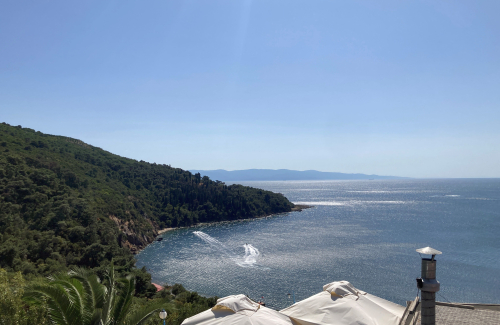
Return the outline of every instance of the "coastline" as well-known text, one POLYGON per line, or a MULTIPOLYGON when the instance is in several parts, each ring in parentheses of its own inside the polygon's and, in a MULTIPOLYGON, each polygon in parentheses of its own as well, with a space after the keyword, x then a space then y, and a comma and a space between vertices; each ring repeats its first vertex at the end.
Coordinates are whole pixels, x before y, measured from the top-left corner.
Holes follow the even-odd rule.
POLYGON ((158 231, 158 235, 157 236, 166 232, 171 231, 177 229, 182 229, 180 228, 166 228, 162 229, 158 231))
MULTIPOLYGON (((331 256, 337 266, 348 259, 350 268, 355 269, 369 264, 381 270, 377 276, 384 277, 384 267, 377 264, 379 260, 392 261, 392 256, 415 258, 414 249, 423 238, 436 247, 446 247, 458 228, 460 233, 476 239, 462 247, 460 254, 464 253, 462 267, 465 272, 453 272, 447 275, 449 282, 453 280, 457 288, 466 288, 467 278, 466 274, 475 273, 480 280, 476 294, 471 294, 467 301, 480 303, 493 302, 499 298, 488 279, 493 276, 495 262, 487 257, 492 255, 476 256, 485 237, 493 234, 489 229, 473 227, 469 229, 459 228, 456 221, 466 224, 472 210, 462 207, 482 207, 476 211, 487 224, 491 224, 498 206, 498 193, 486 190, 496 188, 499 184, 476 180, 438 180, 424 181, 410 181, 401 191, 401 184, 385 182, 381 184, 324 184, 292 185, 290 192, 298 192, 295 203, 317 205, 303 214, 279 214, 264 220, 208 225, 166 234, 162 243, 137 256, 138 266, 147 265, 157 283, 164 281, 178 282, 195 291, 200 291, 208 295, 224 295, 234 294, 233 288, 238 287, 240 292, 259 297, 264 293, 269 301, 285 301, 286 295, 281 288, 275 288, 273 284, 280 283, 289 288, 296 284, 296 275, 314 279, 318 288, 321 284, 320 280, 331 278, 330 262, 320 256, 331 256), (193 231, 201 231, 223 243, 237 259, 243 256, 242 244, 248 243, 259 249, 261 256, 254 261, 264 267, 274 267, 273 271, 241 267, 219 250, 194 235, 193 231), (412 224, 422 219, 431 223, 442 206, 448 212, 441 219, 449 225, 441 229, 437 237, 435 233, 412 231, 412 224), (346 239, 344 249, 352 249, 353 253, 344 251, 338 254, 329 248, 336 247, 339 239, 346 239), (324 202, 339 202, 339 200, 354 202, 344 206, 328 205, 324 202), (339 190, 353 190, 345 198, 338 195, 339 190), (162 260, 168 269, 168 273, 162 269, 162 260), (344 235, 345 230, 349 231, 348 237, 338 237, 344 235), (176 254, 181 247, 184 254, 176 254), (409 193, 406 186, 415 190, 409 193), (481 260, 480 266, 474 263, 481 260)), ((345 271, 365 290, 370 287, 387 300, 404 303, 409 295, 403 286, 390 288, 373 285, 363 273, 345 271)), ((401 284, 418 266, 399 262, 397 271, 392 274, 401 284)), ((453 297, 446 298, 456 302, 462 295, 457 291, 453 297)), ((273 185, 272 189, 285 187, 282 183, 273 185)))
POLYGON ((133 255, 137 255, 139 253, 144 249, 157 240, 156 239, 162 234, 171 231, 175 230, 188 228, 192 228, 209 224, 215 224, 229 222, 235 222, 252 220, 265 218, 270 217, 276 215, 288 213, 293 212, 300 212, 306 209, 312 208, 315 206, 303 205, 295 205, 290 212, 286 212, 275 214, 271 214, 249 218, 233 220, 229 220, 219 221, 207 223, 198 223, 190 226, 184 227, 177 227, 173 228, 171 227, 158 230, 157 233, 158 234, 153 241, 142 248, 133 253, 133 255))
MULTIPOLYGON (((163 233, 175 230, 196 227, 208 224, 215 224, 227 222, 232 222, 245 221, 265 218, 270 217, 277 214, 270 214, 268 215, 258 216, 253 218, 249 218, 232 220, 228 220, 218 221, 206 223, 199 223, 189 226, 185 227, 167 228, 162 229, 158 231, 158 235, 156 237, 163 233)), ((286 212, 278 213, 281 214, 293 212, 299 212, 306 209, 314 207, 315 206, 303 205, 295 205, 291 210, 290 212, 286 212)))
MULTIPOLYGON (((215 222, 205 223, 200 223, 193 225, 185 227, 180 227, 172 228, 174 227, 164 228, 157 231, 158 234, 152 242, 148 244, 143 248, 133 253, 133 255, 136 255, 151 244, 157 241, 158 237, 162 234, 175 230, 181 229, 192 228, 210 224, 216 224, 232 222, 248 221, 250 220, 261 219, 292 212, 300 212, 306 209, 312 208, 315 206, 303 205, 294 205, 290 212, 283 212, 281 213, 264 215, 252 218, 239 219, 235 220, 227 220, 215 222)), ((164 289, 164 287, 152 281, 151 280, 151 284, 155 287, 158 292, 164 289)), ((147 271, 151 274, 150 270, 147 271)))

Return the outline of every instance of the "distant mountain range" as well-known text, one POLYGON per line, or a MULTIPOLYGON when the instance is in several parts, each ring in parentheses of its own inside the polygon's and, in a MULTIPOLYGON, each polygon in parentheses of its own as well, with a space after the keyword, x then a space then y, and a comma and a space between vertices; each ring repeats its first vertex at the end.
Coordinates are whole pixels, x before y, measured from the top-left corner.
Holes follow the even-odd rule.
POLYGON ((239 170, 229 171, 220 169, 218 170, 190 170, 194 174, 199 173, 203 176, 207 176, 211 179, 225 182, 248 181, 273 181, 296 180, 359 180, 382 179, 403 179, 404 177, 389 176, 369 175, 357 173, 358 174, 352 174, 333 172, 324 172, 313 170, 300 171, 284 169, 273 170, 271 169, 255 169, 239 170))

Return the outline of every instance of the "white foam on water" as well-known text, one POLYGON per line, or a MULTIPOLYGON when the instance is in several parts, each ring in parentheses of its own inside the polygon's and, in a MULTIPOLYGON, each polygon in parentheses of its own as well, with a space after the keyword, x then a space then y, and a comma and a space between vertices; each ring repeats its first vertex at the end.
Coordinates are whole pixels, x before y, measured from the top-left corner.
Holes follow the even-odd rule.
POLYGON ((253 265, 257 262, 257 258, 261 255, 260 254, 259 250, 250 244, 246 244, 244 245, 245 251, 245 255, 243 258, 243 262, 237 264, 241 266, 243 266, 239 264, 248 265, 253 265))
POLYGON ((216 239, 205 233, 200 231, 194 231, 193 233, 205 242, 218 251, 225 257, 230 259, 235 262, 238 266, 245 267, 255 267, 264 269, 268 269, 257 264, 257 261, 260 256, 260 253, 258 249, 252 245, 247 243, 243 245, 245 252, 245 256, 240 256, 231 249, 216 239))

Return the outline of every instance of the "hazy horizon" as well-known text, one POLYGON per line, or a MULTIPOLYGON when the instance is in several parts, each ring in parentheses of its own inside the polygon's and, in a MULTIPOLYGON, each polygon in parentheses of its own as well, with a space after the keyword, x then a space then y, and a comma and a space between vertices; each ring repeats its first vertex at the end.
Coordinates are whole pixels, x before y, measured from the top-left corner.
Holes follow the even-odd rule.
POLYGON ((5 3, 0 14, 0 120, 46 133, 72 137, 124 157, 170 165, 187 170, 241 170, 253 168, 327 171, 423 178, 500 178, 500 64, 499 1, 438 1, 400 2, 391 0, 334 2, 328 1, 186 0, 134 2, 115 1, 57 2, 33 3, 18 1, 5 3))
POLYGON ((276 170, 274 171, 283 170, 305 172, 311 171, 325 173, 330 173, 353 174, 361 174, 369 176, 385 176, 394 177, 399 180, 404 179, 461 179, 459 178, 468 179, 472 179, 476 178, 481 179, 481 178, 488 179, 496 179, 500 177, 408 177, 404 175, 386 175, 359 173, 343 173, 336 171, 312 170, 314 169, 299 170, 285 169, 281 168, 277 169, 253 168, 246 169, 237 169, 233 170, 221 169, 206 170, 198 169, 189 169, 190 172, 213 171, 221 171, 234 172, 238 171, 257 170, 276 170))

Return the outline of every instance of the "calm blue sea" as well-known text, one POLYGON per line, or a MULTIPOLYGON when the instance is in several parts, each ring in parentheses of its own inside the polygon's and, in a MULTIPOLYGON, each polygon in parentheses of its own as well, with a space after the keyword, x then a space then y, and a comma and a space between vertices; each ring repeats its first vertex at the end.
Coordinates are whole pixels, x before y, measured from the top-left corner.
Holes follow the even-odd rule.
POLYGON ((420 256, 414 249, 430 246, 443 252, 437 259, 437 278, 442 285, 437 297, 439 301, 500 303, 500 179, 467 179, 463 180, 401 180, 246 182, 241 184, 282 193, 293 202, 314 205, 311 209, 254 220, 205 225, 163 233, 164 240, 150 245, 137 256, 138 266, 146 266, 156 283, 181 283, 188 289, 207 295, 223 296, 242 293, 256 299, 263 297, 269 307, 281 308, 292 304, 286 294, 294 293, 298 301, 321 291, 323 285, 333 281, 346 280, 358 288, 402 305, 417 295, 415 278, 420 276, 420 256))

